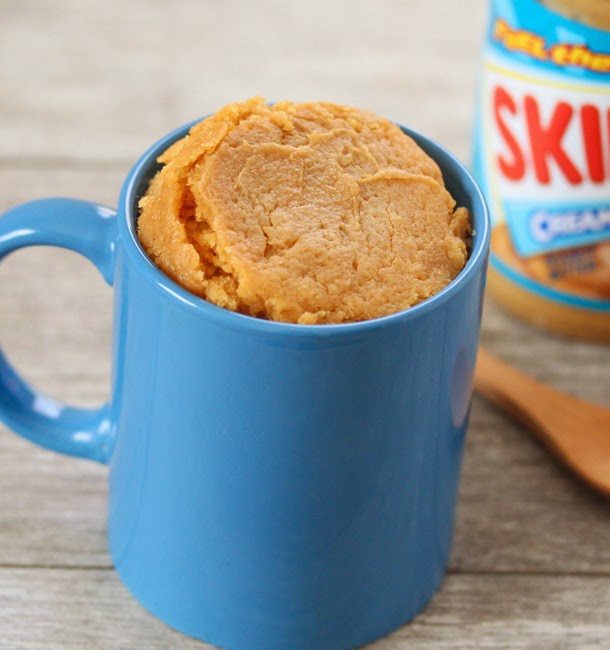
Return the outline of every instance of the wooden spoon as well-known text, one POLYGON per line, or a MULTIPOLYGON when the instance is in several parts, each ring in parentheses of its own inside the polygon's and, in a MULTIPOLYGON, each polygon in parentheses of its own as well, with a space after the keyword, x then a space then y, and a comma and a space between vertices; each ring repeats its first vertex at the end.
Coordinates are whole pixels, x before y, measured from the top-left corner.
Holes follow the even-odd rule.
POLYGON ((545 445, 572 471, 593 488, 610 497, 610 409, 574 397, 543 384, 499 360, 483 348, 479 348, 474 381, 476 391, 528 429, 545 445))

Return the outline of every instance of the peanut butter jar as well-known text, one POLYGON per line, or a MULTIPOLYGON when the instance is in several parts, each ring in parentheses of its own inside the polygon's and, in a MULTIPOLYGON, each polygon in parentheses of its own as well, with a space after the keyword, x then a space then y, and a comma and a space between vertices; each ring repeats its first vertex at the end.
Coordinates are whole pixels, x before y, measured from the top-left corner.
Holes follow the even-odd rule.
POLYGON ((474 172, 488 201, 493 221, 488 289, 494 298, 508 310, 532 323, 559 334, 590 340, 610 342, 610 0, 492 0, 489 25, 483 52, 474 135, 474 172))

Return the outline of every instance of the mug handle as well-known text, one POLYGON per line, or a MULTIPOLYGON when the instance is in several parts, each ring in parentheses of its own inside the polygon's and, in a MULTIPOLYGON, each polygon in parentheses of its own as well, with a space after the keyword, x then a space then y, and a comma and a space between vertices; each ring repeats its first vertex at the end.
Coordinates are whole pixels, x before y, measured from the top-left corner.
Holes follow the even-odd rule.
MULTIPOLYGON (((0 420, 17 433, 29 440, 51 450, 104 463, 108 462, 113 434, 109 403, 97 409, 73 408, 31 388, 9 363, 0 347, 0 420)), ((117 234, 116 211, 81 200, 58 198, 50 198, 30 202, 13 208, 0 217, 0 261, 11 252, 28 246, 47 245, 70 249, 88 258, 99 270, 109 285, 113 283, 117 234)))

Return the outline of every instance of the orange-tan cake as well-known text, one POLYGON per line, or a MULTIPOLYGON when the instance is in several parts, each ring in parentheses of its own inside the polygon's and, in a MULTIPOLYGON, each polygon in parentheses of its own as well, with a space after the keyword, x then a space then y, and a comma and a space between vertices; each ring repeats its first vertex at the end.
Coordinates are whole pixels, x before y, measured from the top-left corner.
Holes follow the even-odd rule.
POLYGON ((445 188, 438 165, 393 123, 362 110, 326 103, 279 103, 272 107, 257 98, 228 106, 196 125, 158 159, 163 165, 140 202, 139 237, 146 251, 159 268, 185 288, 219 306, 253 316, 279 321, 307 324, 360 321, 398 312, 432 296, 456 277, 465 264, 470 226, 468 210, 458 207, 445 188))

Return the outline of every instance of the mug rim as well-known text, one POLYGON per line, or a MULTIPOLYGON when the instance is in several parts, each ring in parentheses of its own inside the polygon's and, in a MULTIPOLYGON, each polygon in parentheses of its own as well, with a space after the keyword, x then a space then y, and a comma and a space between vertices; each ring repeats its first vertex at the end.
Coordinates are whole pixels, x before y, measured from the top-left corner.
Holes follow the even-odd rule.
POLYGON ((414 139, 418 145, 440 165, 435 154, 442 154, 449 162, 471 195, 473 205, 470 211, 473 224, 473 245, 464 267, 454 279, 434 295, 415 305, 391 314, 367 320, 332 324, 299 324, 268 320, 239 313, 218 306, 192 293, 173 280, 157 267, 147 254, 137 235, 137 192, 143 181, 149 174, 150 167, 157 164, 157 157, 176 141, 188 133, 191 127, 206 118, 198 118, 175 129, 158 140, 144 152, 131 169, 122 187, 117 213, 119 238, 130 259, 148 279, 160 289, 180 302, 183 306, 225 326, 231 326, 274 335, 324 338, 329 336, 350 335, 387 327, 416 318, 441 305, 468 283, 488 258, 491 226, 488 208, 480 188, 464 164, 440 144, 415 130, 396 123, 403 132, 414 139))

